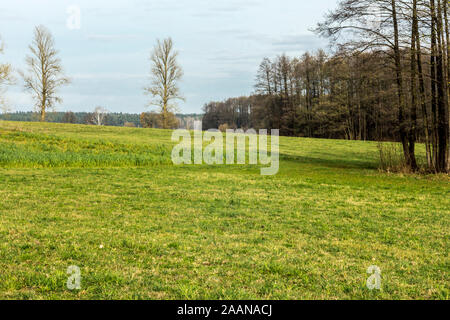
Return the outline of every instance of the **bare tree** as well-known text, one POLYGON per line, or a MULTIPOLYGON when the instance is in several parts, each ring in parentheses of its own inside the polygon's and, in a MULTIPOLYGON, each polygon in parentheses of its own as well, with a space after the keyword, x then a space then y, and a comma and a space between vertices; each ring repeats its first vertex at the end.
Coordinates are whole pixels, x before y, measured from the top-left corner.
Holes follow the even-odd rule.
POLYGON ((256 91, 258 94, 267 95, 272 95, 272 77, 273 79, 272 70, 272 63, 269 58, 264 58, 261 64, 260 64, 256 78, 256 83, 255 87, 256 91))
MULTIPOLYGON (((14 79, 12 75, 12 68, 10 64, 2 63, 0 63, 0 107, 4 113, 8 112, 9 110, 6 100, 4 96, 6 90, 6 86, 13 84, 14 80, 14 79)), ((0 54, 2 54, 4 50, 4 45, 0 37, 0 54)))
POLYGON ((158 40, 150 59, 152 63, 151 74, 151 85, 145 88, 145 93, 150 94, 153 99, 149 104, 159 106, 163 121, 163 128, 169 128, 168 119, 169 112, 175 112, 177 107, 173 100, 184 100, 180 93, 178 85, 178 81, 182 78, 183 74, 182 68, 178 65, 177 60, 178 52, 174 51, 172 38, 169 38, 162 41, 158 40))
POLYGON ((105 119, 107 115, 108 111, 108 110, 100 106, 99 106, 97 107, 96 107, 92 115, 92 117, 91 122, 96 125, 100 126, 105 124, 105 119))
POLYGON ((31 54, 26 59, 29 74, 20 73, 25 82, 25 89, 32 92, 36 105, 37 111, 40 112, 40 120, 45 121, 46 114, 47 110, 53 107, 57 103, 63 102, 61 98, 57 96, 57 89, 62 86, 70 83, 70 80, 64 76, 61 64, 61 60, 57 57, 58 51, 54 49, 54 40, 49 30, 43 26, 36 26, 34 33, 34 38, 32 43, 29 47, 31 54))

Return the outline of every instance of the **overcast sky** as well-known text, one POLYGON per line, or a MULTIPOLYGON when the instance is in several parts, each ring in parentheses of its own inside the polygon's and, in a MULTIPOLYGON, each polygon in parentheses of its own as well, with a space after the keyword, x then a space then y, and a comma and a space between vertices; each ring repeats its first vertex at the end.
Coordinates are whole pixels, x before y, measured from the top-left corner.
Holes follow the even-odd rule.
MULTIPOLYGON (((91 111, 98 105, 106 107, 110 111, 135 113, 152 110, 146 104, 148 99, 141 90, 146 84, 150 67, 149 56, 156 39, 171 36, 179 53, 179 61, 185 74, 180 86, 186 101, 178 104, 181 113, 200 113, 203 105, 209 101, 250 94, 253 90, 254 78, 259 64, 264 57, 274 57, 279 54, 300 55, 305 51, 326 48, 326 41, 317 37, 309 30, 319 22, 327 11, 335 8, 336 0, 162 0, 14 0, 0 2, 0 34, 6 44, 5 53, 0 59, 13 64, 14 68, 25 69, 24 60, 33 35, 33 27, 42 23, 52 32, 66 73, 72 80, 72 84, 59 92, 65 101, 56 107, 56 111, 91 111), (80 30, 67 28, 68 10, 71 5, 81 8, 81 19, 80 30)), ((7 96, 14 110, 32 110, 29 94, 22 92, 22 81, 9 89, 7 96)))

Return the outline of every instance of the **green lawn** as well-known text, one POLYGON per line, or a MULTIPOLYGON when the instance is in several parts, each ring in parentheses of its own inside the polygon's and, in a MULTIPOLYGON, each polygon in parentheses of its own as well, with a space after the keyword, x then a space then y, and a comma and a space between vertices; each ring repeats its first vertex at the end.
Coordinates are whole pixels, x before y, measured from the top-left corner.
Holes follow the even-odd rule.
POLYGON ((172 166, 170 158, 172 148, 171 131, 55 124, 25 123, 0 121, 0 299, 366 299, 449 299, 450 181, 448 176, 388 175, 377 171, 377 143, 310 139, 280 138, 280 173, 275 176, 261 176, 258 166, 172 166), (79 265, 82 275, 81 290, 71 291, 66 288, 67 268, 71 265, 79 265), (370 291, 366 288, 367 267, 378 265, 382 272, 382 289, 370 291))

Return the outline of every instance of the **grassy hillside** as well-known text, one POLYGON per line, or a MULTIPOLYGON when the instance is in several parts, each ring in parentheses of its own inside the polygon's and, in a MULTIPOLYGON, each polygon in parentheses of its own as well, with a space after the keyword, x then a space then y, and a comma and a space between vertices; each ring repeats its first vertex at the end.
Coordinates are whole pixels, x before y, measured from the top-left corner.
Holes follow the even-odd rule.
POLYGON ((170 156, 173 144, 170 140, 171 131, 161 130, 11 122, 0 121, 0 272, 0 298, 127 299, 226 299, 301 299, 336 298, 355 299, 402 298, 449 299, 449 262, 450 182, 448 176, 417 176, 387 175, 377 171, 377 149, 375 143, 289 138, 280 138, 281 163, 278 176, 263 177, 256 166, 172 166, 170 156), (66 290, 67 268, 70 264, 80 266, 82 274, 82 288, 79 292, 66 290), (382 271, 382 291, 371 291, 366 288, 367 267, 378 265, 382 271))

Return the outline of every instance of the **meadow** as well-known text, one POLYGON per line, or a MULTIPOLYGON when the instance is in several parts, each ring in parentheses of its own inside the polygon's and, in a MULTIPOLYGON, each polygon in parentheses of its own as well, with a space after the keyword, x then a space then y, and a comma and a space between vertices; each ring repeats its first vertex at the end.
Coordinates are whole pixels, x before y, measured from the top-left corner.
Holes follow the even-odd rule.
POLYGON ((47 123, 0 122, 0 299, 449 299, 450 179, 445 175, 417 175, 389 174, 378 171, 378 151, 376 142, 328 140, 280 137, 280 172, 274 176, 261 176, 258 165, 173 165, 171 161, 171 131, 150 129, 103 127, 47 123), (367 270, 372 264, 381 268, 381 291, 366 288, 367 270), (79 266, 82 278, 80 290, 67 290, 67 268, 72 265, 79 266))

